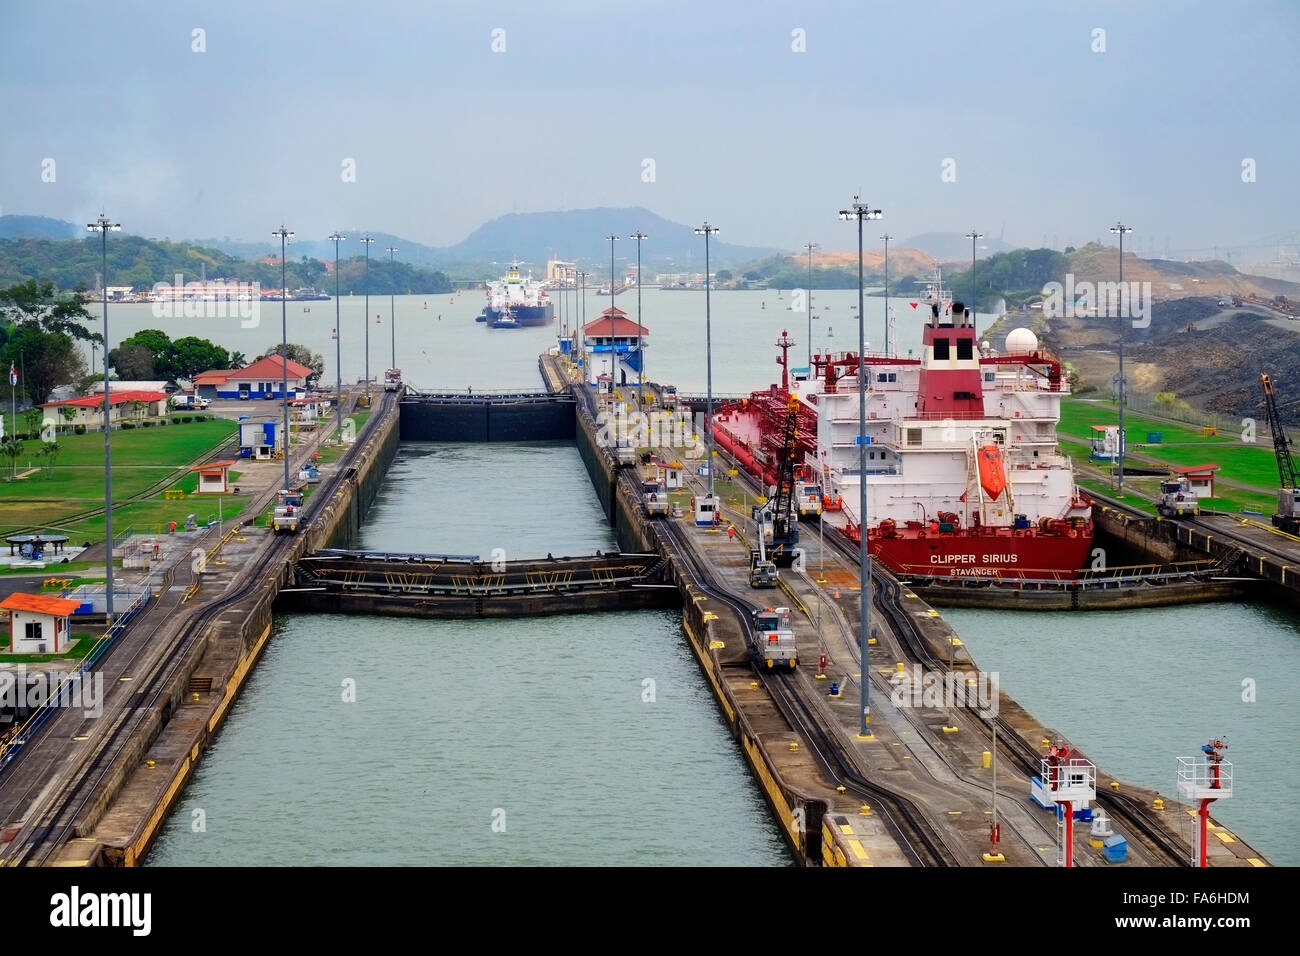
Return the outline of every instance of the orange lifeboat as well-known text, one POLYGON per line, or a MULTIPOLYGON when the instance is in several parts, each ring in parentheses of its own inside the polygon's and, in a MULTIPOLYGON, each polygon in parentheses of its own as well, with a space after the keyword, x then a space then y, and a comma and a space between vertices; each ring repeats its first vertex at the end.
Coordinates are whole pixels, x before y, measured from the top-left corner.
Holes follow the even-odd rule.
POLYGON ((996 444, 986 444, 978 450, 978 464, 980 483, 985 492, 993 499, 997 499, 1005 489, 1007 482, 1000 449, 996 444))

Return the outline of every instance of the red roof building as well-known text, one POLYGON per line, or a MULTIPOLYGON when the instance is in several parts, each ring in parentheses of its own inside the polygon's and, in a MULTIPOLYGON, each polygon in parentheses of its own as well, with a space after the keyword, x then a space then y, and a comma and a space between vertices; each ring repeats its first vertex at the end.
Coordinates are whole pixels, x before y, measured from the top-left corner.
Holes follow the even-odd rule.
POLYGON ((235 464, 235 460, 228 460, 193 466, 189 469, 198 473, 198 480, 196 493, 214 493, 225 494, 229 493, 229 468, 235 464))
MULTIPOLYGON (((110 424, 166 415, 169 396, 166 392, 132 391, 110 391, 110 424)), ((41 404, 41 408, 71 408, 75 412, 59 423, 75 424, 102 425, 103 418, 104 399, 102 394, 41 404)))
POLYGON ((1214 497, 1213 489, 1215 473, 1221 467, 1217 464, 1205 464, 1196 466, 1175 467, 1171 468, 1172 473, 1188 479, 1189 489, 1200 497, 1214 497))
POLYGON ((286 363, 289 389, 291 393, 305 390, 308 378, 315 374, 312 369, 291 359, 285 361, 280 355, 269 355, 240 370, 210 370, 202 372, 194 377, 194 387, 201 398, 281 398, 286 363))
POLYGON ((50 596, 14 593, 0 603, 0 607, 10 612, 10 651, 14 653, 63 653, 71 643, 69 616, 81 606, 79 602, 50 596))
POLYGON ((626 313, 616 307, 610 307, 602 312, 600 316, 584 325, 582 346, 585 354, 586 376, 589 384, 598 385, 604 391, 637 380, 642 366, 642 349, 648 345, 649 330, 628 318, 626 313), (612 376, 617 371, 617 382, 612 376))

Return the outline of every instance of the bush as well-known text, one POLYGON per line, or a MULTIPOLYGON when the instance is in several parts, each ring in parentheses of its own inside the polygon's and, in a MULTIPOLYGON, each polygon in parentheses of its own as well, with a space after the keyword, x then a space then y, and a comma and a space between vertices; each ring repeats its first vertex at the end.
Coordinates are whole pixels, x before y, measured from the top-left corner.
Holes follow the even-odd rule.
POLYGON ((122 430, 131 430, 135 428, 135 424, 131 422, 124 422, 120 425, 122 430))
POLYGON ((74 434, 81 435, 86 434, 87 429, 85 424, 76 424, 74 427, 74 434))
POLYGON ((189 423, 194 420, 194 416, 187 415, 179 417, 182 423, 189 423))
POLYGON ((153 426, 154 422, 150 421, 144 421, 140 423, 142 427, 147 428, 153 426))

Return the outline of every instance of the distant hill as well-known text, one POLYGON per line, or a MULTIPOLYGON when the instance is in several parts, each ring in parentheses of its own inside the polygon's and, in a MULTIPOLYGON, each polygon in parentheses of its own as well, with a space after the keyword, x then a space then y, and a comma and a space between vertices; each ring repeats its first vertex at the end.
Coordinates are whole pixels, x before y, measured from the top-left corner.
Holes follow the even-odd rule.
MULTIPOLYGON (((540 269, 551 258, 579 261, 587 269, 600 275, 602 262, 608 269, 609 245, 602 237, 611 233, 624 237, 616 249, 619 270, 636 257, 635 243, 625 237, 639 229, 650 237, 642 246, 642 261, 656 271, 703 271, 703 239, 695 235, 691 225, 672 222, 642 207, 624 207, 504 215, 481 225, 461 242, 445 247, 431 246, 381 231, 372 231, 371 260, 387 261, 386 247, 396 247, 396 260, 418 267, 443 271, 458 277, 480 279, 499 276, 503 265, 514 259, 540 269)), ((85 228, 66 221, 30 216, 4 216, 0 218, 0 239, 65 239, 85 236, 85 228)), ((218 252, 231 259, 255 261, 279 255, 279 244, 268 235, 264 240, 221 238, 190 239, 180 244, 218 252)), ((773 248, 744 246, 715 239, 709 244, 713 266, 726 267, 777 253, 773 248)), ((334 256, 334 244, 324 237, 299 234, 290 244, 288 256, 291 263, 305 257, 329 262, 334 256)), ((357 240, 364 230, 344 228, 339 258, 349 259, 365 253, 357 240)))
POLYGON ((86 234, 85 225, 79 226, 72 222, 42 216, 4 215, 0 217, 0 239, 58 239, 77 238, 86 234))
MULTIPOLYGON (((370 247, 371 262, 388 260, 387 247, 396 247, 395 260, 423 267, 442 267, 456 260, 446 249, 424 245, 402 237, 379 231, 369 231, 369 235, 376 240, 370 247)), ((280 248, 279 242, 268 235, 267 240, 252 242, 225 238, 192 240, 195 244, 220 250, 230 255, 252 260, 279 256, 280 248)), ((334 254, 334 243, 325 238, 298 234, 289 244, 287 253, 290 260, 306 257, 332 261, 334 254)), ((348 238, 340 244, 339 253, 341 260, 365 255, 363 247, 357 240, 368 230, 344 228, 341 233, 348 238)))
MULTIPOLYGON (((128 234, 115 234, 107 243, 109 285, 130 286, 141 292, 160 282, 171 284, 176 274, 182 274, 185 282, 219 278, 257 283, 264 289, 279 289, 281 282, 280 262, 269 262, 263 257, 272 250, 259 247, 259 258, 249 260, 187 242, 152 240, 128 234)), ((51 282, 59 289, 97 288, 101 269, 101 244, 95 236, 72 239, 0 239, 0 288, 31 279, 51 282)), ((395 280, 396 288, 419 293, 451 292, 451 283, 444 273, 397 261, 394 276, 387 267, 370 269, 369 292, 386 293, 395 280)), ((291 247, 287 259, 286 280, 290 289, 313 287, 328 291, 334 285, 332 276, 324 263, 291 247)), ((343 290, 358 293, 366 291, 364 263, 353 248, 350 255, 341 256, 340 279, 343 290)))
MULTIPOLYGON (((650 237, 642 245, 642 262, 657 269, 673 271, 704 270, 704 239, 694 234, 693 226, 672 222, 644 208, 601 208, 568 211, 511 214, 486 222, 458 244, 445 250, 448 254, 467 260, 506 262, 515 257, 528 262, 544 262, 547 258, 575 259, 599 272, 601 263, 609 264, 609 242, 601 238, 612 233, 624 238, 615 251, 616 258, 635 261, 635 242, 628 242, 625 237, 639 230, 650 237)), ((770 248, 744 246, 710 239, 711 265, 730 265, 749 261, 778 251, 770 248)))
MULTIPOLYGON (((910 248, 922 250, 940 262, 963 262, 969 264, 971 257, 971 241, 961 233, 928 233, 906 239, 899 244, 899 248, 910 248)), ((991 254, 1011 250, 1011 246, 999 239, 986 236, 976 242, 977 258, 984 258, 991 254)))

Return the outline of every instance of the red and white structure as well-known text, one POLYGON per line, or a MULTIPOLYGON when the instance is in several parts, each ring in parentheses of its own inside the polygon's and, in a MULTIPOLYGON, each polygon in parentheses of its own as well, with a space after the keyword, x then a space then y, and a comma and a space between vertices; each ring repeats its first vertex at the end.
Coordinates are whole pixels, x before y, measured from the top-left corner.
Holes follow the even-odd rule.
POLYGON ((1058 824, 1061 841, 1058 865, 1073 867, 1073 825, 1075 813, 1086 809, 1096 798, 1096 766, 1067 745, 1052 747, 1048 755, 1040 761, 1040 776, 1034 783, 1038 785, 1043 799, 1056 804, 1059 809, 1058 824))
POLYGON ((1223 759, 1223 751, 1227 749, 1227 742, 1219 738, 1214 738, 1201 747, 1201 755, 1194 757, 1179 757, 1176 784, 1179 797, 1189 802, 1198 802, 1198 837, 1194 844, 1193 866, 1208 867, 1208 833, 1209 805, 1216 800, 1230 798, 1233 794, 1233 764, 1223 759))
MULTIPOLYGON (((1012 330, 1002 355, 978 340, 971 313, 936 288, 928 301, 910 303, 925 316, 920 357, 850 352, 813 354, 811 377, 789 376, 784 354, 782 384, 715 410, 715 440, 747 470, 772 484, 788 393, 799 398, 798 461, 807 480, 821 479, 826 510, 841 508, 848 525, 831 524, 857 544, 862 522, 859 515, 859 377, 864 377, 868 545, 872 555, 896 573, 913 576, 1072 580, 1090 555, 1093 533, 1090 499, 1075 484, 1072 464, 1056 446, 1061 399, 1070 393, 1060 362, 1043 353, 1030 329, 1012 330)), ((776 345, 785 352, 790 343, 785 335, 776 345)))

